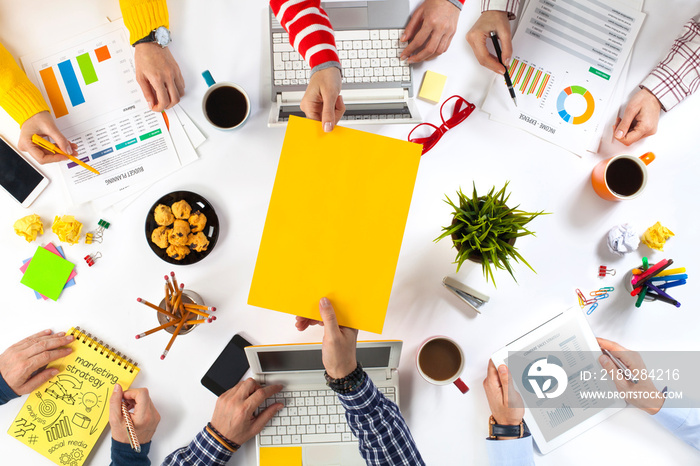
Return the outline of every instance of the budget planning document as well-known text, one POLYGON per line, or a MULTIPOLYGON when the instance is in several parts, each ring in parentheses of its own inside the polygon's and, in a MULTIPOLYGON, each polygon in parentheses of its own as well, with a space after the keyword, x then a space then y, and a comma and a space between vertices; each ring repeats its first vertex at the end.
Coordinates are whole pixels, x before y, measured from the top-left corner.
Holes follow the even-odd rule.
POLYGON ((596 147, 599 125, 605 121, 608 105, 619 82, 627 77, 625 67, 645 15, 628 2, 589 0, 531 0, 525 7, 517 30, 513 38, 513 56, 508 68, 517 98, 517 108, 513 103, 501 76, 494 79, 483 107, 492 119, 513 125, 580 155, 596 147))

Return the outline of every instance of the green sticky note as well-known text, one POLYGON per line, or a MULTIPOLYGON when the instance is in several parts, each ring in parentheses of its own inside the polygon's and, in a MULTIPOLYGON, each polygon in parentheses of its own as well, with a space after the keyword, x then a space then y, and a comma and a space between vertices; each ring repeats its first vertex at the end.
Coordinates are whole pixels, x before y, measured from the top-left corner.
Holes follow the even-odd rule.
POLYGON ((42 247, 38 247, 33 257, 22 278, 21 283, 42 294, 55 301, 58 299, 74 267, 74 264, 51 252, 42 247))

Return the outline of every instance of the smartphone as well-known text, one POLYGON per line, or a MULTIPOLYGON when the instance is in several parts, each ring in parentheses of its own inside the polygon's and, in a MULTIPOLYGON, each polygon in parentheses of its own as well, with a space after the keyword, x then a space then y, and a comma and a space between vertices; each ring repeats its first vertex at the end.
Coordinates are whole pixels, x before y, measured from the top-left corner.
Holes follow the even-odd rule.
POLYGON ((251 343, 238 334, 235 334, 201 380, 202 385, 218 396, 236 385, 249 368, 249 364, 244 351, 245 346, 252 346, 251 343))
POLYGON ((0 184, 6 192, 16 199, 24 208, 29 207, 38 196, 46 187, 50 181, 32 165, 3 138, 0 136, 0 184))

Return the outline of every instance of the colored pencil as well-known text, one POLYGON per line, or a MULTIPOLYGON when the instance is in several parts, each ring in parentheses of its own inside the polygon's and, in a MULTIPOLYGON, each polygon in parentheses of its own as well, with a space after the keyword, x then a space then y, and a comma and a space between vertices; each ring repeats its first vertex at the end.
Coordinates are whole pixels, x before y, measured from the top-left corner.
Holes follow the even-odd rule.
POLYGON ((665 269, 673 263, 672 259, 667 260, 663 259, 660 261, 652 267, 651 267, 641 275, 635 276, 631 279, 631 284, 636 287, 638 283, 650 277, 654 276, 661 271, 665 269))

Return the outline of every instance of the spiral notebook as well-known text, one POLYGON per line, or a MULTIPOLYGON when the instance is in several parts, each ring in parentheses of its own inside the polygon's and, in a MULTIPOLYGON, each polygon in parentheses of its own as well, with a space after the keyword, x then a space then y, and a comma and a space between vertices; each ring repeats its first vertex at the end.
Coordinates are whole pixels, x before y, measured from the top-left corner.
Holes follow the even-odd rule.
POLYGON ((59 369, 59 374, 31 393, 8 431, 10 435, 59 465, 82 466, 109 421, 109 401, 114 385, 118 382, 126 391, 140 370, 135 362, 106 344, 100 339, 76 326, 67 332, 76 338, 69 346, 74 350, 71 354, 48 365, 59 369))

